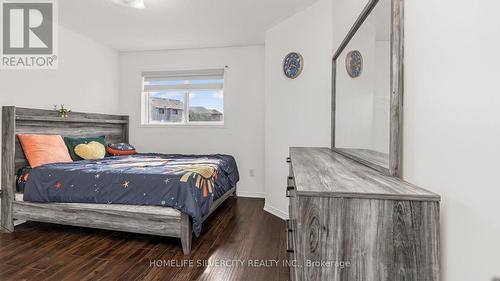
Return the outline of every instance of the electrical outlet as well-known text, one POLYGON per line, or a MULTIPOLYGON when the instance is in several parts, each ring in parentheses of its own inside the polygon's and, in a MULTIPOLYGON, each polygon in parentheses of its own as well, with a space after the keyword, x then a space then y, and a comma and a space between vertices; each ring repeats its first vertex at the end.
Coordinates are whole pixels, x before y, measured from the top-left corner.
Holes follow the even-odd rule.
POLYGON ((255 170, 254 169, 250 169, 249 172, 249 176, 254 177, 255 175, 255 170))

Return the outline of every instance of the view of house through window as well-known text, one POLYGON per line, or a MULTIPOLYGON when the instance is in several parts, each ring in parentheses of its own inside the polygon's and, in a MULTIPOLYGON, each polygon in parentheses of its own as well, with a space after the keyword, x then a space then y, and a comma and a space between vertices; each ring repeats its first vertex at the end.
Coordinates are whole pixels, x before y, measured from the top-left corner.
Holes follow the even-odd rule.
POLYGON ((178 71, 143 72, 143 105, 142 124, 195 124, 218 125, 224 124, 224 112, 223 69, 216 69, 212 70, 178 71))

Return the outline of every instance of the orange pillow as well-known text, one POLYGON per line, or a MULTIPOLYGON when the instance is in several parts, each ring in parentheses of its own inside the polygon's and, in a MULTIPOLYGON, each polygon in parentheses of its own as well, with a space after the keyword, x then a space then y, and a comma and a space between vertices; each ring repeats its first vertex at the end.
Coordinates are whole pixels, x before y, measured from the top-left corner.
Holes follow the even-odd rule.
POLYGON ((46 164, 62 162, 72 162, 70 155, 62 137, 59 135, 45 135, 23 134, 17 134, 18 137, 26 157, 31 167, 34 168, 46 164))

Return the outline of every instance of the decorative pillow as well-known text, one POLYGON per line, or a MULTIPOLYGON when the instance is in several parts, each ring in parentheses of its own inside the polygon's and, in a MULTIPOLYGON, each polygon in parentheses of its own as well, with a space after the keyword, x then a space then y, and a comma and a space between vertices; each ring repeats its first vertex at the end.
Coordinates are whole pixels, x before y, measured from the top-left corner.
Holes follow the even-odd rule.
POLYGON ((62 162, 72 162, 72 161, 62 137, 59 135, 46 135, 24 134, 17 134, 18 137, 26 157, 31 167, 35 168, 41 165, 62 162))
POLYGON ((136 154, 136 150, 135 149, 132 145, 124 143, 118 143, 116 144, 108 144, 107 148, 106 146, 106 152, 107 150, 108 154, 116 156, 119 155, 129 155, 136 154))
POLYGON ((92 141, 87 144, 80 144, 76 146, 74 150, 75 154, 82 158, 86 160, 90 160, 101 159, 105 157, 106 153, 105 147, 101 143, 94 141, 92 141))
POLYGON ((79 156, 75 153, 75 147, 80 144, 87 144, 93 141, 97 142, 103 145, 104 146, 106 145, 105 136, 100 136, 98 137, 80 138, 64 137, 64 142, 65 142, 71 156, 71 157, 74 161, 83 160, 83 158, 79 156))
POLYGON ((16 176, 16 180, 17 192, 24 193, 24 189, 29 177, 29 173, 31 172, 31 167, 26 166, 19 169, 16 176))

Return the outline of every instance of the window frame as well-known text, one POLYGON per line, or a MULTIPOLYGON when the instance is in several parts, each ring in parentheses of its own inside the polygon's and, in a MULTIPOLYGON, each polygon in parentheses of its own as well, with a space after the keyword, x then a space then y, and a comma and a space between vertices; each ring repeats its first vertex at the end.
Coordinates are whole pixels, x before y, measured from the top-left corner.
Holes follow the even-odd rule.
MULTIPOLYGON (((176 127, 180 128, 185 127, 193 128, 198 127, 221 128, 225 128, 227 119, 226 110, 226 82, 227 66, 223 67, 217 67, 197 69, 166 69, 146 70, 140 72, 141 78, 141 101, 140 105, 141 109, 140 127, 170 127, 174 128, 176 127), (144 77, 141 73, 146 72, 176 71, 188 71, 192 70, 194 72, 198 70, 209 70, 212 69, 224 69, 222 88, 221 90, 223 95, 222 100, 223 104, 222 121, 189 121, 189 96, 190 92, 203 91, 203 89, 180 90, 176 92, 182 92, 184 96, 184 114, 181 122, 151 122, 150 119, 151 110, 150 112, 149 94, 153 92, 144 91, 144 86, 145 82, 144 77)), ((209 91, 214 89, 205 89, 209 91)))

